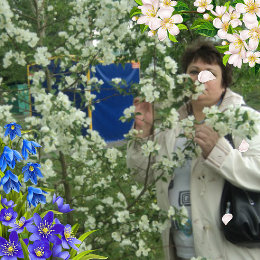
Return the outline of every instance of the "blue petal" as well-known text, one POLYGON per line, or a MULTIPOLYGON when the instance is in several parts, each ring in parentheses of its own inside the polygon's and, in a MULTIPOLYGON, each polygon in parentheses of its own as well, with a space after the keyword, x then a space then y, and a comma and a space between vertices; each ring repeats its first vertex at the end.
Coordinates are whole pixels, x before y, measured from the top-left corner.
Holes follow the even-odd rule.
POLYGON ((13 159, 13 150, 11 149, 7 146, 5 146, 4 149, 3 153, 5 157, 8 161, 12 161, 13 159))
POLYGON ((52 224, 53 222, 54 217, 54 213, 51 211, 49 211, 45 216, 43 219, 43 222, 45 222, 45 220, 48 224, 52 224))
POLYGON ((38 228, 39 225, 40 227, 40 223, 44 222, 44 220, 42 220, 42 219, 38 213, 35 213, 33 217, 34 221, 34 222, 38 228))
POLYGON ((17 243, 19 238, 18 239, 18 235, 17 232, 14 231, 10 233, 9 240, 11 241, 15 241, 13 242, 17 243))
POLYGON ((33 141, 31 141, 31 144, 36 147, 41 147, 41 145, 33 141))
POLYGON ((38 168, 35 168, 35 171, 36 175, 37 175, 42 178, 43 178, 43 176, 41 172, 38 168))

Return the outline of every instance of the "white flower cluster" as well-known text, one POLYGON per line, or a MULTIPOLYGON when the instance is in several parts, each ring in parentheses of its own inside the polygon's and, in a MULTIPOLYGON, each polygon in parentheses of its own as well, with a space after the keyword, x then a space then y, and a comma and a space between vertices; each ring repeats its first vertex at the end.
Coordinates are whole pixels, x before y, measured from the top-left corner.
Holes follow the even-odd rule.
POLYGON ((113 147, 114 148, 108 148, 105 154, 105 156, 112 165, 111 164, 112 168, 116 166, 117 165, 116 162, 118 159, 118 157, 122 157, 122 153, 117 149, 113 147))
POLYGON ((51 55, 48 51, 47 47, 38 47, 36 50, 36 52, 34 56, 35 63, 39 65, 46 66, 50 64, 50 61, 51 55))
POLYGON ((140 231, 146 231, 150 232, 151 230, 149 223, 149 219, 148 219, 147 215, 142 215, 144 216, 141 216, 139 223, 139 227, 140 231))
POLYGON ((122 80, 121 78, 114 78, 113 77, 112 82, 116 84, 120 84, 122 80))
POLYGON ((219 108, 215 106, 211 106, 213 107, 208 107, 204 108, 203 112, 206 116, 205 122, 212 127, 218 132, 220 136, 224 136, 230 133, 238 137, 245 138, 249 136, 252 137, 259 132, 258 127, 260 123, 260 114, 252 109, 245 107, 235 106, 231 106, 222 113, 217 109, 219 108))
POLYGON ((179 122, 179 114, 175 108, 172 108, 169 115, 164 121, 162 124, 163 127, 174 129, 176 128, 179 122))
POLYGON ((200 95, 203 94, 203 93, 205 89, 205 85, 200 83, 199 81, 195 81, 195 94, 192 94, 192 98, 193 100, 197 100, 200 95))
POLYGON ((9 40, 10 38, 18 43, 23 43, 23 42, 27 43, 31 48, 35 47, 39 39, 36 33, 31 32, 27 29, 20 28, 15 25, 11 20, 15 17, 11 9, 7 0, 1 0, 0 5, 0 29, 1 31, 0 46, 4 46, 9 40))
POLYGON ((178 69, 178 65, 176 61, 170 57, 168 56, 167 55, 164 59, 165 63, 165 68, 169 70, 171 70, 172 75, 173 74, 177 74, 176 73, 178 69))
POLYGON ((125 210, 121 211, 117 211, 113 214, 115 214, 116 217, 117 215, 117 221, 120 223, 125 223, 129 220, 130 216, 129 217, 129 212, 128 210, 125 210))
POLYGON ((144 256, 148 256, 148 255, 151 250, 152 249, 148 248, 143 239, 140 239, 138 243, 139 248, 138 249, 136 252, 136 256, 139 257, 144 256))
POLYGON ((126 120, 132 118, 134 113, 135 113, 135 106, 131 106, 127 108, 123 111, 124 116, 123 116, 119 119, 123 122, 126 122, 126 120))
POLYGON ((180 126, 181 124, 181 129, 183 129, 183 132, 185 136, 189 137, 193 137, 195 136, 195 132, 194 125, 195 117, 193 116, 188 116, 188 117, 182 120, 181 119, 180 126))
POLYGON ((146 143, 141 146, 142 152, 144 155, 144 156, 148 157, 151 154, 158 152, 160 148, 160 146, 161 145, 157 144, 151 140, 148 140, 146 143))
POLYGON ((152 103, 153 102, 160 97, 160 93, 156 88, 155 86, 151 85, 143 85, 141 89, 141 93, 144 95, 146 102, 152 103))

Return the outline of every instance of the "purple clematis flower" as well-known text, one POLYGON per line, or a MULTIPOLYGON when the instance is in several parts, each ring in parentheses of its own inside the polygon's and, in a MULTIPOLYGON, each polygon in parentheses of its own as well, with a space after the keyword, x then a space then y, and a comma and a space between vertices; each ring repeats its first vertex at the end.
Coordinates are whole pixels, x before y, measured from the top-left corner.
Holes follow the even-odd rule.
POLYGON ((19 258, 23 259, 24 257, 21 245, 19 241, 18 234, 14 231, 12 232, 11 232, 9 237, 9 241, 1 237, 0 238, 0 255, 2 260, 17 260, 17 258, 19 258))
POLYGON ((21 137, 21 126, 17 124, 14 122, 9 124, 8 124, 3 127, 6 128, 7 128, 5 132, 4 136, 10 135, 10 139, 12 140, 17 136, 21 137))
POLYGON ((6 198, 1 198, 1 202, 2 206, 10 208, 8 207, 11 207, 12 208, 16 206, 16 204, 13 204, 15 203, 11 200, 9 201, 8 202, 6 198))
POLYGON ((58 211, 63 213, 67 213, 72 211, 75 209, 71 209, 69 204, 63 204, 63 198, 59 196, 57 198, 55 193, 53 196, 53 205, 56 201, 58 207, 58 211))
POLYGON ((68 251, 62 251, 62 249, 61 245, 55 245, 52 250, 53 250, 53 257, 61 258, 65 260, 69 259, 70 255, 68 251))
POLYGON ((25 217, 21 217, 20 220, 14 220, 16 221, 12 223, 11 222, 9 226, 13 228, 11 229, 9 229, 8 232, 17 231, 15 232, 19 233, 23 232, 24 228, 29 226, 32 221, 32 218, 31 218, 27 220, 26 219, 25 217))
POLYGON ((16 162, 17 161, 21 161, 22 159, 22 155, 21 157, 20 153, 15 150, 10 149, 8 146, 5 146, 2 154, 0 158, 0 166, 2 173, 6 169, 7 165, 13 169, 14 169, 16 162))
POLYGON ((27 229, 29 232, 34 233, 29 237, 30 241, 42 240, 43 241, 49 241, 55 245, 57 245, 61 244, 61 240, 54 234, 58 234, 62 232, 64 228, 64 226, 60 224, 54 224, 53 226, 53 220, 54 214, 51 210, 45 215, 46 216, 42 219, 36 212, 33 217, 35 225, 28 226, 27 229))
POLYGON ((27 200, 29 204, 29 207, 31 207, 31 203, 35 208, 39 202, 40 203, 45 204, 46 202, 46 198, 44 194, 43 193, 47 194, 48 193, 38 188, 35 188, 30 186, 29 188, 28 186, 28 191, 27 200))
POLYGON ((13 174, 10 170, 7 170, 4 177, 2 178, 0 182, 0 186, 3 185, 4 192, 7 194, 12 190, 14 190, 19 193, 21 185, 20 181, 19 181, 17 176, 13 174))
POLYGON ((28 152, 32 154, 32 155, 36 154, 36 150, 35 147, 40 147, 42 146, 37 143, 33 141, 29 141, 25 139, 23 141, 22 152, 22 154, 25 160, 27 160, 28 156, 28 152))
POLYGON ((2 224, 6 226, 8 226, 12 223, 14 223, 17 216, 18 215, 17 212, 15 212, 12 208, 8 208, 8 209, 3 208, 0 213, 0 221, 2 221, 2 224))
POLYGON ((37 163, 27 163, 27 165, 23 167, 22 171, 24 174, 24 182, 26 182, 30 179, 31 180, 33 184, 37 185, 37 176, 39 177, 43 177, 43 176, 39 168, 41 167, 41 165, 37 163))
POLYGON ((29 255, 31 260, 36 260, 40 259, 41 260, 45 260, 50 257, 52 253, 50 249, 49 243, 45 241, 36 240, 34 243, 28 246, 29 255))

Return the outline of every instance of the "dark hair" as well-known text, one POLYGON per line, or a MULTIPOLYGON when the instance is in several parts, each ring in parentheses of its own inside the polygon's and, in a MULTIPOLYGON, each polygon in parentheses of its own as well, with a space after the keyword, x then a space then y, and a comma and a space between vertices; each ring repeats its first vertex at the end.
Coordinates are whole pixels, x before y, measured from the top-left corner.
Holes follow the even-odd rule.
POLYGON ((231 85, 232 81, 232 69, 231 65, 227 63, 226 66, 223 63, 223 57, 224 55, 222 54, 217 50, 212 42, 208 40, 202 40, 200 39, 195 41, 189 46, 185 50, 181 60, 183 71, 186 72, 188 67, 190 63, 195 62, 200 59, 204 62, 208 63, 209 64, 216 64, 220 66, 221 67, 222 75, 222 84, 225 89, 231 85))

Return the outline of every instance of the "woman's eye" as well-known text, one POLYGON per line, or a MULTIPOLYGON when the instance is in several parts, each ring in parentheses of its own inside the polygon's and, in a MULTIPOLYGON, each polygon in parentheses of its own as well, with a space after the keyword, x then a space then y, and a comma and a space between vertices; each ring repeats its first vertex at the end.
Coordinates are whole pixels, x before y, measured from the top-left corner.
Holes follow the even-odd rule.
POLYGON ((198 74, 198 71, 191 71, 188 73, 194 75, 198 74))

